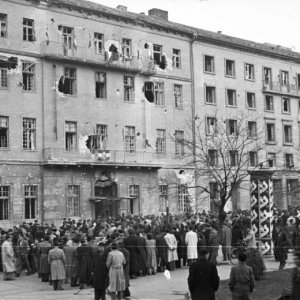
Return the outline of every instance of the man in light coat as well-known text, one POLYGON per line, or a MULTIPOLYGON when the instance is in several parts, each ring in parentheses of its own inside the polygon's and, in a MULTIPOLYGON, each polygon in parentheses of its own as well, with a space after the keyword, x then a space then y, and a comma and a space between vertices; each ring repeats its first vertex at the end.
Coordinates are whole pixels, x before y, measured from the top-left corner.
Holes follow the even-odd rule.
POLYGON ((197 245, 198 239, 197 234, 193 231, 191 226, 188 227, 188 231, 186 234, 185 239, 185 243, 187 247, 187 256, 189 266, 192 262, 193 262, 198 258, 197 245))
POLYGON ((232 233, 230 228, 228 222, 225 222, 222 226, 221 230, 220 243, 222 246, 223 261, 226 261, 230 259, 230 254, 232 238, 232 233))
POLYGON ((177 241, 175 235, 171 232, 171 228, 167 228, 166 231, 167 232, 164 238, 168 246, 168 270, 171 271, 175 270, 175 261, 178 260, 177 245, 177 241))
POLYGON ((16 280, 13 278, 13 274, 15 271, 16 270, 14 261, 15 261, 13 248, 12 245, 12 237, 11 235, 7 235, 6 238, 7 239, 3 242, 1 252, 2 256, 2 260, 4 276, 4 280, 16 280))

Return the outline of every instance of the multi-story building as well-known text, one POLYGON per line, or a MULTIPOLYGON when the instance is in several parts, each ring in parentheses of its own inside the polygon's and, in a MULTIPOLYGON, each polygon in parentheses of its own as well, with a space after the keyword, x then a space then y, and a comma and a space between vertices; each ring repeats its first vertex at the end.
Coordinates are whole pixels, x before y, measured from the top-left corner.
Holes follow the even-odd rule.
MULTIPOLYGON (((168 210, 173 213, 195 210, 210 209, 210 198, 197 191, 193 174, 192 153, 188 153, 182 141, 187 135, 193 139, 195 116, 203 120, 216 112, 233 117, 238 110, 249 111, 251 115, 262 114, 257 127, 265 127, 266 151, 258 157, 257 163, 267 160, 271 169, 289 167, 288 172, 273 174, 276 205, 285 207, 290 203, 298 203, 298 193, 280 193, 285 185, 291 190, 298 186, 297 160, 296 155, 299 144, 300 128, 298 120, 300 90, 300 55, 282 47, 251 42, 170 22, 166 11, 151 9, 148 15, 128 12, 126 7, 120 5, 115 9, 86 1, 64 0, 12 0, 0 1, 0 226, 9 226, 16 222, 38 219, 45 221, 60 220, 66 217, 90 218, 127 213, 158 214, 168 210), (284 150, 278 152, 278 145, 284 150)), ((231 203, 234 208, 250 208, 249 181, 237 192, 231 203)), ((210 184, 210 177, 197 179, 210 184)))

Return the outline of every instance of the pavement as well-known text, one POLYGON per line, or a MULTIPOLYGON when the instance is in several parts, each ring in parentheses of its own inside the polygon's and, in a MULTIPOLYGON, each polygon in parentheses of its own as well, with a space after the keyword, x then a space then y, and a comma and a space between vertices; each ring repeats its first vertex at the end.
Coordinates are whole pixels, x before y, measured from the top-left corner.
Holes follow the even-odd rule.
MULTIPOLYGON (((56 300, 65 299, 76 300, 94 300, 94 293, 92 288, 84 288, 82 291, 77 288, 71 288, 69 284, 62 284, 65 290, 61 291, 53 291, 52 287, 47 283, 42 283, 36 274, 28 276, 22 275, 13 281, 0 281, 0 300, 56 300)), ((133 300, 137 299, 142 300, 150 299, 153 300, 184 300, 188 290, 187 283, 188 271, 188 267, 185 266, 170 273, 170 280, 162 273, 158 273, 154 276, 150 275, 138 278, 130 281, 130 285, 131 297, 127 298, 133 300)), ((219 261, 217 268, 221 280, 229 279, 230 270, 232 265, 228 262, 223 262, 219 261)), ((265 276, 268 276, 268 271, 273 271, 278 270, 279 262, 275 261, 273 256, 264 257, 264 259, 267 269, 265 276)), ((294 263, 292 254, 290 254, 285 268, 290 268, 294 267, 294 263)), ((108 295, 107 300, 112 299, 108 295)), ((221 258, 222 256, 217 257, 221 258)))

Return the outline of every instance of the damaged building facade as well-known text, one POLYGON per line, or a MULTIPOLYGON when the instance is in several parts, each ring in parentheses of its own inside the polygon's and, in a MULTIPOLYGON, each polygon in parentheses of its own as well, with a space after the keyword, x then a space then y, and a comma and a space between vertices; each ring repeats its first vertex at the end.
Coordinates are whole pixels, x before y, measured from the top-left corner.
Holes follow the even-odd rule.
MULTIPOLYGON (((284 150, 269 168, 284 167, 288 159, 294 167, 293 156, 299 144, 299 128, 298 117, 300 93, 300 54, 270 45, 258 44, 170 22, 166 10, 150 9, 148 15, 128 12, 126 7, 120 5, 115 9, 86 1, 64 0, 13 0, 0 2, 0 227, 7 227, 25 220, 60 221, 66 217, 83 219, 124 214, 154 214, 209 210, 212 200, 197 189, 197 179, 214 188, 211 178, 195 178, 192 156, 181 142, 187 135, 193 139, 195 116, 205 121, 217 112, 234 117, 237 108, 254 113, 263 112, 264 116, 257 125, 266 127, 266 143, 271 147, 262 156, 277 152, 273 148, 284 140, 284 150), (255 97, 247 100, 247 93, 255 97)), ((233 209, 250 207, 250 179, 234 195, 230 204, 233 209)), ((274 180, 274 186, 279 192, 285 186, 298 185, 298 173, 292 168, 274 180)), ((298 193, 291 196, 280 194, 277 205, 283 207, 298 201, 298 193)))

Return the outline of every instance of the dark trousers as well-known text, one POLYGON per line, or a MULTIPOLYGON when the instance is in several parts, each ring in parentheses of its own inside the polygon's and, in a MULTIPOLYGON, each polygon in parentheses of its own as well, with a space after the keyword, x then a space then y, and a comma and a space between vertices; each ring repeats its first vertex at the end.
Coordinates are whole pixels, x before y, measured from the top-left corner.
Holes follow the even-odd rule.
POLYGON ((104 289, 96 289, 95 287, 94 292, 94 294, 95 300, 105 300, 106 298, 105 293, 106 295, 106 290, 104 289))
POLYGON ((42 279, 40 280, 43 282, 48 282, 49 280, 49 275, 51 274, 47 273, 42 273, 41 276, 42 279))
POLYGON ((56 290, 61 290, 62 288, 62 282, 64 281, 60 280, 53 280, 53 289, 56 290))

